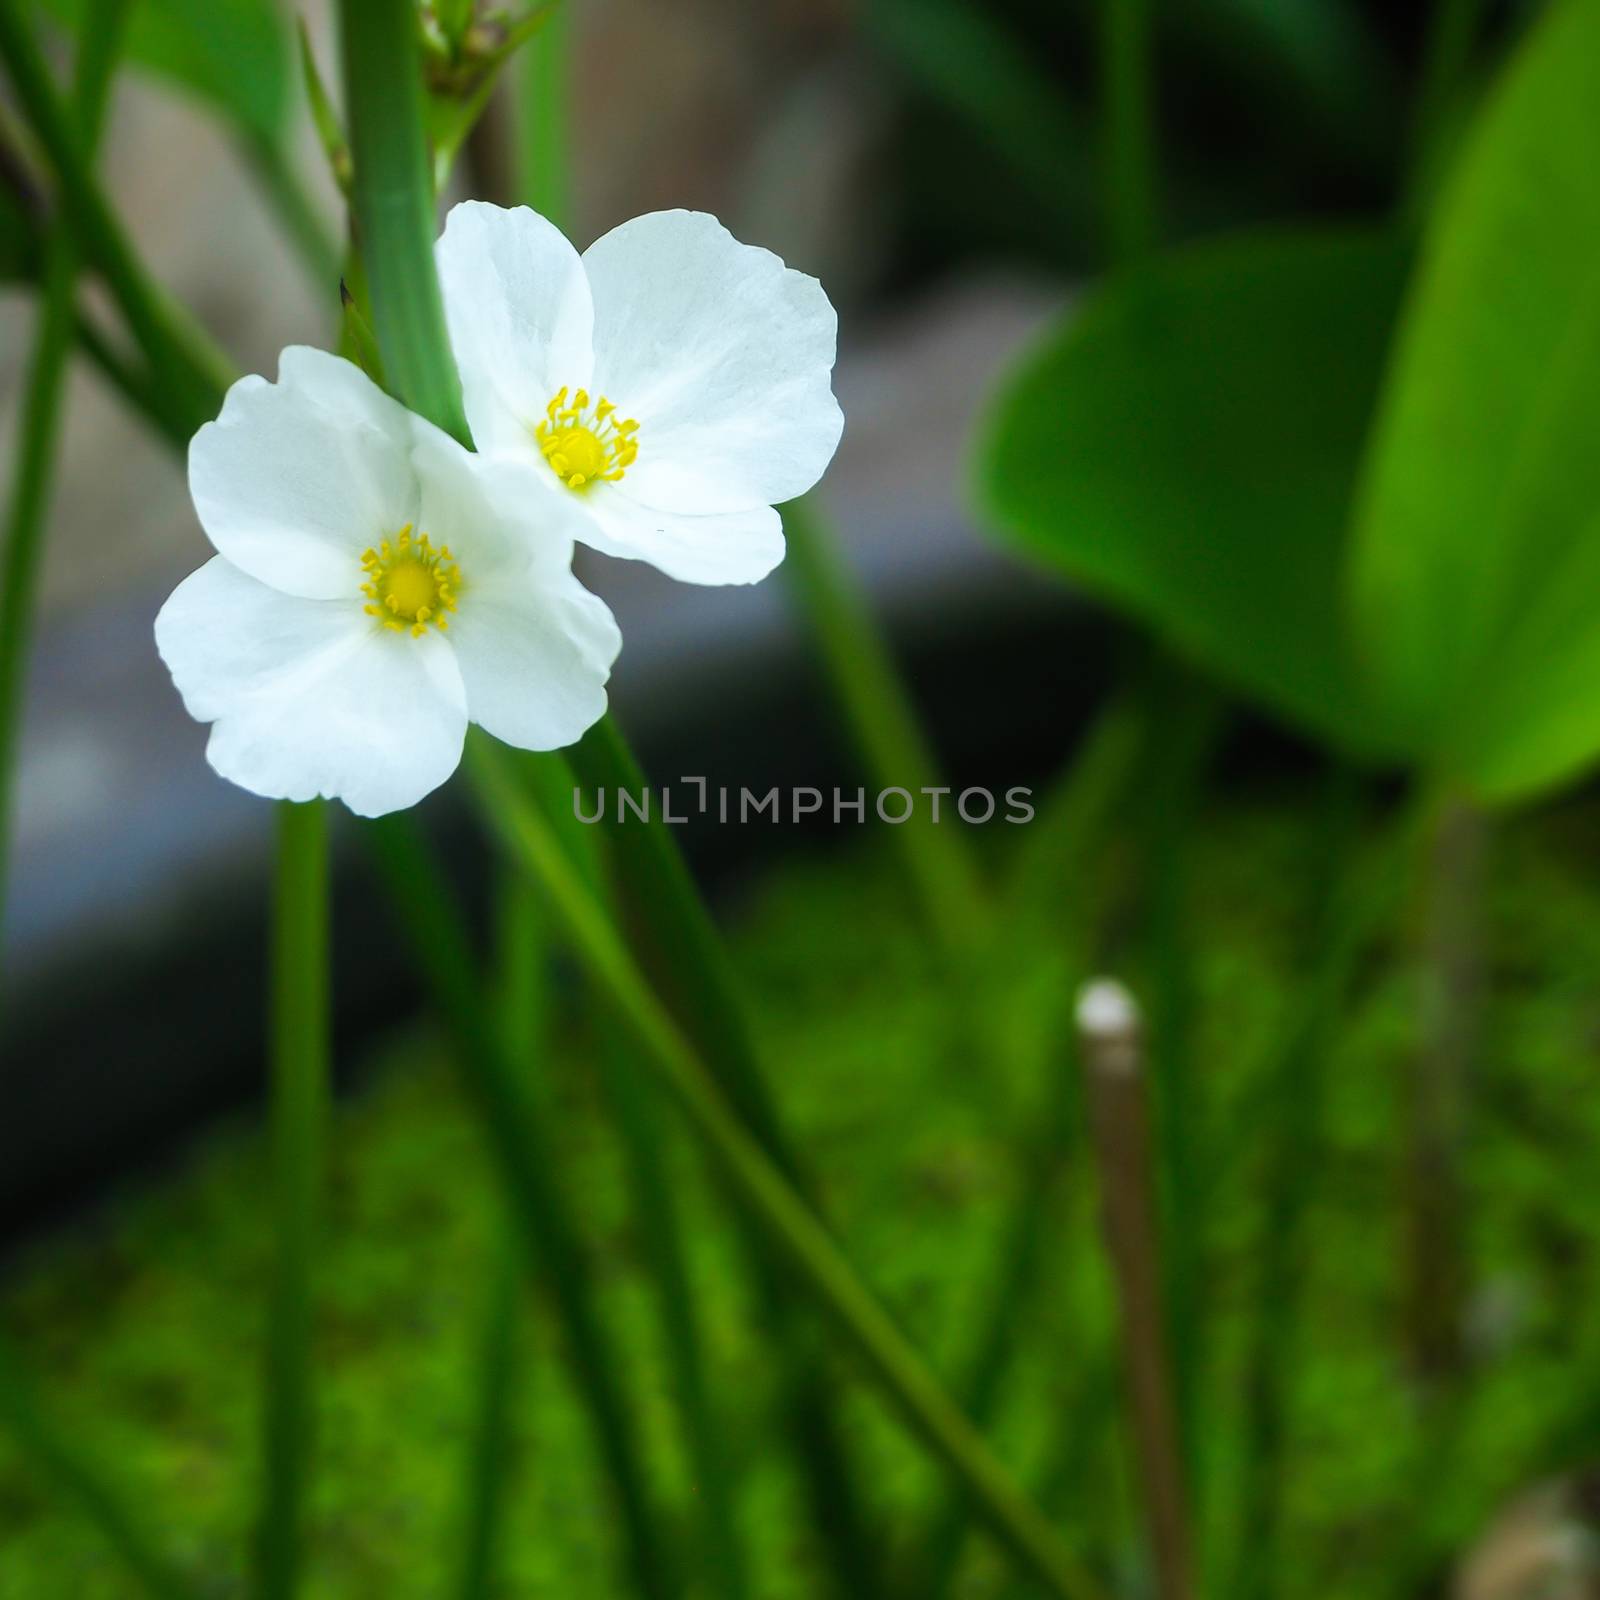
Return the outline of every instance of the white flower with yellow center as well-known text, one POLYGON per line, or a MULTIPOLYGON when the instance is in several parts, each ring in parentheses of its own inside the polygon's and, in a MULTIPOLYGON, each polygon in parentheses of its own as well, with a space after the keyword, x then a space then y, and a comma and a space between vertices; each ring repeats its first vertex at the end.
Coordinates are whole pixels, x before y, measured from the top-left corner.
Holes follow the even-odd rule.
POLYGON ((219 774, 256 793, 283 799, 340 798, 356 813, 373 816, 410 806, 449 777, 459 762, 468 721, 521 748, 553 749, 575 742, 607 709, 605 685, 621 640, 609 610, 571 575, 572 538, 563 520, 519 491, 516 482, 389 398, 354 365, 315 349, 285 349, 277 384, 249 376, 231 387, 218 420, 203 427, 191 444, 188 479, 200 522, 219 554, 178 586, 156 619, 156 643, 192 716, 213 724, 206 755, 219 774))
POLYGON ((677 579, 710 584, 755 581, 784 557, 783 526, 773 507, 804 492, 820 478, 838 443, 843 421, 829 384, 836 346, 836 316, 820 285, 764 250, 740 244, 709 214, 675 211, 643 215, 604 235, 579 256, 557 228, 531 211, 468 201, 453 208, 436 251, 446 313, 476 448, 498 460, 519 464, 530 495, 567 502, 581 513, 575 536, 607 554, 645 560, 677 579))

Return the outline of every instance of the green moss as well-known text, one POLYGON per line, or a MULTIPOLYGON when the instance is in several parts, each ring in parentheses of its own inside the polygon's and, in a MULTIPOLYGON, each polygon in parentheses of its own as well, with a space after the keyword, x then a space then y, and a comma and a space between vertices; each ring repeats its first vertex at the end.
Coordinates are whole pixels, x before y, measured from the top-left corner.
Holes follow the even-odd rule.
MULTIPOLYGON (((1499 840, 1495 874, 1493 994, 1468 1149, 1477 1359, 1468 1403, 1442 1445, 1400 1362, 1400 1074, 1412 1045, 1409 967, 1390 950, 1372 962, 1340 1036, 1308 1188, 1307 1315, 1283 1472, 1293 1570, 1278 1593, 1368 1600, 1413 1548, 1449 1547, 1527 1475, 1561 1465, 1600 1393, 1594 1240, 1600 1236, 1600 1102, 1593 1071, 1600 1026, 1600 870, 1586 812, 1568 813, 1499 840)), ((774 871, 732 918, 732 948, 751 986, 776 1093, 799 1133, 852 1258, 946 1375, 963 1371, 994 1280, 993 1246, 1024 1186, 1025 1146, 1067 1067, 1060 1034, 1063 994, 1051 951, 1020 952, 1008 975, 991 1059, 965 1055, 884 850, 874 842, 853 855, 797 861, 774 871)), ((386 1043, 361 1089, 338 1107, 319 1296, 321 1451, 315 1498, 312 1597, 433 1596, 451 1593, 478 1331, 501 1225, 477 1130, 455 1088, 442 1044, 420 1024, 386 1043)), ((139 1500, 210 1594, 238 1592, 252 1514, 261 1294, 268 1258, 262 1145, 253 1123, 216 1132, 163 1180, 121 1193, 68 1233, 39 1243, 4 1290, 0 1318, 36 1370, 49 1409, 139 1500)), ((1213 1322, 1201 1392, 1204 1543, 1218 1561, 1235 1548, 1246 1325, 1262 1228, 1260 1177, 1276 1134, 1261 1090, 1297 963, 1310 832, 1295 804, 1257 802, 1208 817, 1195 862, 1197 1142, 1205 1175, 1204 1291, 1213 1322)), ((1121 1564, 1131 1543, 1125 1456, 1106 1368, 1112 1325, 1085 1152, 1074 1138, 1049 1198, 1043 1274, 1013 1315, 1018 1358, 1003 1389, 993 1438, 1092 1560, 1121 1564)), ((781 1600, 819 1592, 809 1529, 775 1416, 772 1378, 719 1192, 663 1106, 670 1171, 681 1196, 714 1393, 732 1444, 758 1595, 781 1600)), ((671 1385, 621 1167, 582 1035, 571 1021, 537 1085, 570 1192, 577 1197, 660 1496, 693 1557, 694 1507, 671 1385)), ((533 1299, 519 1333, 515 1464, 501 1564, 501 1593, 581 1600, 620 1592, 609 1503, 549 1314, 533 1299)), ((8 1600, 114 1600, 133 1591, 92 1528, 0 1440, 0 1594, 8 1600)), ((841 1363, 848 1421, 887 1549, 898 1555, 937 1501, 937 1481, 855 1373, 841 1363)), ((973 1540, 962 1594, 1002 1592, 1006 1569, 973 1540)))

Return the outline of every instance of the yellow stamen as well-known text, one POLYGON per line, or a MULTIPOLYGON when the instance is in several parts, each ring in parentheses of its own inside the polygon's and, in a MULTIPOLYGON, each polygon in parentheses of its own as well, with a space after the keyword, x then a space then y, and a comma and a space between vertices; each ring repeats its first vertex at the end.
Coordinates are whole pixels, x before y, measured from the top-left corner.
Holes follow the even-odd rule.
POLYGON ((615 404, 603 395, 597 397, 591 412, 589 391, 580 387, 568 400, 569 389, 564 385, 548 403, 545 416, 531 430, 542 453, 554 472, 569 489, 582 492, 596 481, 619 482, 638 455, 638 441, 633 437, 639 425, 635 419, 617 421, 615 404))
POLYGON ((363 612, 379 620, 386 629, 422 637, 431 623, 442 630, 447 627, 447 613, 455 611, 462 575, 447 545, 434 549, 427 533, 416 534, 409 523, 395 534, 393 545, 387 539, 362 554, 362 565, 366 581, 361 584, 361 593, 369 598, 363 612))

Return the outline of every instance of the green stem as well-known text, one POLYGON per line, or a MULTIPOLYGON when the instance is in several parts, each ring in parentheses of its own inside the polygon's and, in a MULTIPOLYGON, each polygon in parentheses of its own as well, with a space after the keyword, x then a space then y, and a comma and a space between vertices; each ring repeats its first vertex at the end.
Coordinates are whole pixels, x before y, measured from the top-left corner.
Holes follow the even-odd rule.
POLYGON ((490 1284, 476 1363, 477 1401, 464 1480, 467 1486, 462 1526, 461 1575, 457 1590, 462 1600, 486 1600, 494 1591, 494 1566, 505 1503, 511 1457, 512 1409, 516 1392, 515 1338, 522 1284, 522 1246, 509 1219, 504 1220, 494 1245, 490 1284))
MULTIPOLYGON (((654 1086, 642 1081, 627 1045, 603 1004, 593 1008, 598 1074, 623 1144, 633 1205, 658 1302, 665 1348, 671 1363, 701 1508, 700 1518, 712 1579, 727 1600, 741 1600, 748 1591, 732 1470, 709 1390, 699 1319, 694 1306, 678 1203, 666 1164, 654 1086)), ((538 787, 540 803, 587 888, 614 921, 607 870, 595 835, 572 816, 569 790, 556 764, 525 761, 521 765, 538 787)), ((514 875, 532 885, 518 866, 514 875)))
POLYGON ((412 0, 342 0, 339 10, 348 127, 354 170, 352 202, 355 240, 369 279, 375 331, 392 392, 404 403, 465 443, 471 443, 461 407, 460 386, 445 334, 443 310, 432 254, 436 223, 431 170, 424 129, 424 103, 412 0))
POLYGON ((456 1036, 460 1062, 521 1230, 528 1271, 542 1274, 565 1333, 568 1353, 615 1489, 633 1582, 649 1600, 673 1600, 678 1591, 649 1499, 620 1379, 627 1369, 598 1310, 591 1266, 570 1208, 553 1178, 556 1168, 528 1092, 526 1073, 508 1056, 503 1037, 484 1006, 465 929, 450 892, 414 826, 402 813, 369 823, 365 829, 399 919, 435 1001, 456 1036))
POLYGON ((273 919, 271 1136, 276 1253, 270 1294, 265 1371, 264 1436, 264 1498, 258 1531, 256 1591, 262 1600, 288 1600, 300 1587, 315 1411, 312 1374, 313 1262, 323 1173, 329 1070, 327 813, 324 801, 277 804, 277 863, 273 919))
POLYGON ((759 1218, 807 1288, 830 1313, 912 1427, 968 1493, 975 1508, 1019 1563, 1054 1594, 1076 1600, 1099 1592, 1079 1569, 1042 1516, 1024 1497, 912 1348, 853 1272, 827 1232, 742 1124, 674 1022, 656 1000, 603 912, 586 890, 545 821, 523 796, 504 759, 486 740, 473 738, 468 753, 476 778, 492 801, 492 815, 504 843, 543 885, 575 951, 644 1059, 651 1064, 744 1203, 759 1218))
POLYGON ((568 35, 571 26, 569 8, 561 5, 522 50, 518 65, 516 185, 520 201, 563 227, 570 227, 570 170, 566 159, 568 118, 568 35))
MULTIPOLYGON (((8 854, 15 771, 37 588, 55 466, 65 380, 76 327, 77 254, 70 237, 59 225, 48 233, 36 340, 29 366, 20 425, 15 476, 7 512, 5 546, 0 555, 0 923, 4 923, 8 854)), ((128 0, 96 0, 87 13, 75 75, 74 112, 78 135, 89 152, 97 145, 126 16, 128 0)))
POLYGON ((231 364, 196 324, 176 313, 170 301, 146 274, 124 229, 111 211, 91 173, 85 151, 69 113, 52 84, 42 53, 25 21, 23 6, 0 4, 0 50, 19 103, 53 169, 63 208, 85 258, 100 271, 148 360, 179 391, 199 422, 215 413, 214 395, 232 379, 231 364))
POLYGON ((308 282, 321 304, 331 307, 337 295, 341 264, 339 245, 318 211, 295 169, 283 144, 261 137, 246 137, 239 142, 242 154, 305 272, 308 282))
POLYGON ((180 409, 164 386, 154 380, 149 371, 138 367, 109 341, 91 317, 79 307, 75 314, 75 333, 79 346, 104 379, 131 409, 141 415, 162 440, 181 453, 186 450, 193 430, 191 416, 180 409))
POLYGON ((978 871, 954 820, 948 786, 940 786, 938 767, 883 636, 813 497, 792 501, 782 511, 788 550, 783 570, 814 643, 866 776, 880 790, 898 787, 917 793, 943 790, 943 824, 935 825, 922 811, 893 831, 908 875, 943 954, 958 971, 965 967, 982 938, 988 911, 978 871))
POLYGON ((1132 267, 1147 255, 1155 242, 1157 184, 1153 108, 1150 0, 1101 0, 1101 84, 1107 221, 1112 263, 1118 270, 1132 267))
POLYGON ((175 1568, 140 1519, 137 1500, 118 1487, 40 1407, 32 1385, 20 1369, 19 1357, 8 1342, 0 1341, 0 1416, 14 1440, 44 1480, 53 1482, 79 1505, 140 1589, 154 1600, 197 1600, 198 1590, 175 1568))

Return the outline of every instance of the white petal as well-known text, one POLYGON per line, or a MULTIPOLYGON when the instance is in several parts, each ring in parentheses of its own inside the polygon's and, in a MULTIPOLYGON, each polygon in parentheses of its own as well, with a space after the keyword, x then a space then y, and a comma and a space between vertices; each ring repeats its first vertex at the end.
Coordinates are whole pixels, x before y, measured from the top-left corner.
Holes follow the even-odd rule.
POLYGON ((790 269, 771 252, 741 244, 710 214, 674 211, 648 214, 621 225, 592 244, 582 257, 593 297, 595 357, 591 388, 613 400, 624 415, 639 420, 639 456, 625 478, 630 495, 644 503, 683 513, 712 513, 780 503, 801 494, 818 480, 836 449, 843 419, 829 387, 838 331, 836 314, 817 280, 790 269))
POLYGON ((507 580, 469 595, 451 622, 450 635, 465 686, 470 719, 507 743, 531 750, 557 749, 573 743, 606 712, 606 683, 622 639, 608 608, 569 572, 555 577, 527 575, 519 582, 507 580))
POLYGON ((214 723, 206 754, 216 772, 256 794, 285 799, 338 798, 359 815, 378 815, 412 805, 449 777, 459 762, 466 724, 465 691, 449 644, 435 631, 418 638, 377 627, 353 602, 294 598, 260 583, 218 556, 179 585, 156 619, 156 643, 193 717, 214 723))
POLYGON ((435 546, 448 545, 459 564, 462 587, 477 592, 506 569, 518 575, 533 567, 552 576, 570 571, 575 533, 583 526, 577 496, 564 487, 540 457, 489 457, 467 450, 439 430, 420 424, 410 460, 420 491, 419 529, 427 532, 435 546))
POLYGON ((575 390, 588 384, 592 359, 592 303, 577 252, 555 226, 528 208, 504 209, 484 202, 466 201, 452 208, 435 251, 450 338, 462 381, 465 410, 478 451, 532 451, 531 429, 544 415, 548 402, 563 385, 575 390))
POLYGON ((319 599, 346 597, 360 587, 360 552, 415 518, 415 486, 405 461, 412 434, 407 412, 350 363, 309 347, 291 347, 283 351, 276 385, 254 375, 240 380, 229 390, 219 419, 201 428, 189 446, 189 482, 197 514, 214 547, 240 570, 287 594, 319 599))
POLYGON ((781 518, 775 510, 764 505, 733 512, 700 516, 683 515, 642 505, 628 495, 624 486, 598 485, 582 497, 591 521, 580 536, 591 546, 609 555, 644 560, 678 581, 717 585, 755 582, 767 576, 784 559, 785 541, 781 518))

